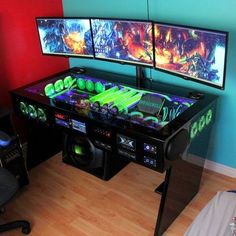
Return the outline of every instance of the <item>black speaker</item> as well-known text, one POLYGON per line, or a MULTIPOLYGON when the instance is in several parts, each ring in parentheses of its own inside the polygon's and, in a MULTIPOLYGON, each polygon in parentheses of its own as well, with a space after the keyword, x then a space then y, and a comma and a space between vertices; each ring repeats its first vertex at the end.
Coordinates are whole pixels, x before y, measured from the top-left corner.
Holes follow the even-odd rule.
POLYGON ((20 187, 21 187, 28 184, 29 182, 28 173, 26 169, 25 162, 22 151, 19 138, 14 129, 12 124, 11 115, 11 110, 4 108, 0 108, 0 165, 4 168, 8 169, 18 180, 20 187))
POLYGON ((9 135, 9 141, 10 142, 5 145, 0 146, 0 165, 10 171, 18 180, 20 187, 29 184, 28 173, 26 169, 25 162, 22 151, 18 136, 14 136, 10 137, 9 135))
POLYGON ((85 171, 98 177, 104 180, 108 180, 112 177, 128 164, 129 162, 125 160, 121 160, 115 157, 109 152, 100 149, 96 147, 88 137, 80 135, 66 134, 65 139, 63 153, 63 162, 85 171))

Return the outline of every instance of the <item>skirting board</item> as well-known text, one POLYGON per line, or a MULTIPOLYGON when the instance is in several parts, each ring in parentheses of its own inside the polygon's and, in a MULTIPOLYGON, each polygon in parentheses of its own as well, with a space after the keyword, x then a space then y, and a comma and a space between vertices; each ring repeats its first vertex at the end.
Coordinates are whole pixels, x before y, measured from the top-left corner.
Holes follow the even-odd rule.
POLYGON ((207 160, 206 159, 204 168, 221 174, 231 177, 236 178, 236 169, 220 164, 209 160, 207 160))

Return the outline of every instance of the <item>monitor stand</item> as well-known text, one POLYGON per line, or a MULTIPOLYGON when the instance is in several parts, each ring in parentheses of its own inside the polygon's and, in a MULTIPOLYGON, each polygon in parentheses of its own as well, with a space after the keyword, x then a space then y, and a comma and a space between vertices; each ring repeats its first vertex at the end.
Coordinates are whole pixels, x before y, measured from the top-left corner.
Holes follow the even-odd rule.
POLYGON ((139 88, 144 88, 144 83, 145 77, 143 69, 144 68, 140 66, 136 66, 136 87, 139 88))

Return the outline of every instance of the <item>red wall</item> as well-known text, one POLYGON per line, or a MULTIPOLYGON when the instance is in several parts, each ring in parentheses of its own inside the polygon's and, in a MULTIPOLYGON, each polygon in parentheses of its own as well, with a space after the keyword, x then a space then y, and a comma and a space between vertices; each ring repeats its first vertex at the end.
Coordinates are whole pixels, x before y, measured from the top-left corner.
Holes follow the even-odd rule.
POLYGON ((54 73, 69 68, 69 62, 67 58, 50 56, 45 56, 41 54, 40 44, 36 28, 35 17, 46 16, 63 16, 62 0, 35 0, 31 1, 27 0, 1 0, 0 7, 0 106, 10 106, 10 101, 9 90, 19 87, 31 82, 36 81, 54 73))

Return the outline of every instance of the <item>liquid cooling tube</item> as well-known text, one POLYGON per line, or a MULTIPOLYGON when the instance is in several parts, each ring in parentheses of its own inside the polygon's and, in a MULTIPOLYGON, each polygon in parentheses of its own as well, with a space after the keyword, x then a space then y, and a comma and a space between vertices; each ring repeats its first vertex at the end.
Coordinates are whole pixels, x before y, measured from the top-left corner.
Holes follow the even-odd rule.
POLYGON ((120 103, 113 107, 113 112, 117 111, 115 112, 117 113, 122 113, 122 112, 126 113, 128 112, 128 108, 135 105, 142 97, 143 95, 143 93, 139 93, 134 96, 130 98, 125 101, 120 102, 120 103))
POLYGON ((114 101, 116 99, 120 97, 125 93, 128 91, 126 89, 123 89, 116 91, 104 97, 98 101, 95 102, 97 103, 101 106, 104 106, 102 105, 107 104, 114 101))
POLYGON ((98 102, 99 102, 100 99, 102 99, 107 96, 113 93, 119 89, 117 86, 115 86, 111 88, 106 90, 106 91, 103 92, 94 96, 91 98, 90 97, 90 101, 91 103, 98 102))

